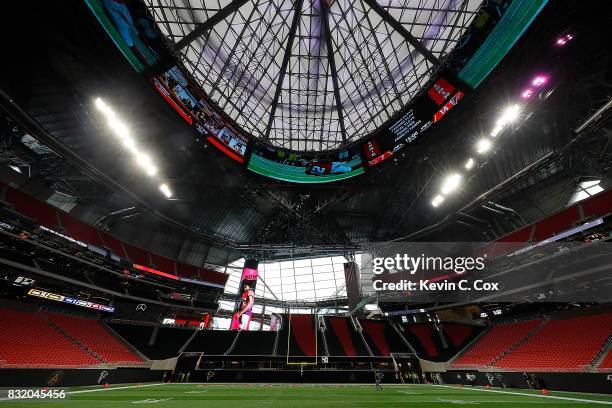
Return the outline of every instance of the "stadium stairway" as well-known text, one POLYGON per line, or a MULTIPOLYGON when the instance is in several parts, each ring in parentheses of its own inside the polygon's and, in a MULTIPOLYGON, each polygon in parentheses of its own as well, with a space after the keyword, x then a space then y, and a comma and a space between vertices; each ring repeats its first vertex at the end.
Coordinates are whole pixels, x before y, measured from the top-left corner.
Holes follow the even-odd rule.
POLYGON ((364 328, 361 324, 360 320, 356 318, 352 317, 351 317, 353 325, 357 328, 358 333, 363 345, 364 345, 366 349, 369 356, 374 356, 372 349, 368 343, 368 342, 364 333, 364 328))
POLYGON ((50 319, 46 313, 43 312, 38 314, 43 320, 47 322, 47 324, 63 336, 69 341, 77 346, 85 352, 90 355, 95 359, 101 364, 105 363, 104 359, 99 355, 95 352, 79 341, 71 336, 60 326, 50 319))
POLYGON ((469 342, 452 357, 449 361, 450 365, 454 365, 456 361, 460 359, 465 353, 472 349, 472 347, 478 343, 489 331, 489 329, 485 329, 469 342))
POLYGON ((607 354, 597 366, 598 371, 603 372, 612 372, 612 346, 611 348, 609 345, 607 354))
POLYGON ((231 344, 225 353, 225 354, 230 355, 232 354, 232 352, 236 346, 242 332, 242 330, 238 330, 238 331, 231 344))
POLYGON ((121 336, 109 325, 104 321, 100 320, 99 323, 119 342, 129 349, 135 354, 143 361, 147 361, 149 358, 142 353, 135 347, 131 343, 127 341, 121 336))
POLYGON ((550 319, 539 331, 494 363, 494 367, 502 369, 516 370, 571 371, 588 371, 592 369, 591 364, 606 343, 612 333, 612 313, 599 314, 567 318, 550 319))
POLYGON ((470 368, 485 367, 519 342, 531 332, 542 324, 543 320, 528 320, 514 323, 502 324, 493 326, 488 330, 474 342, 457 357, 452 361, 452 366, 456 368, 470 368))
POLYGON ((111 333, 97 320, 71 316, 61 314, 52 312, 41 312, 47 319, 62 329, 63 333, 78 342, 101 358, 104 363, 116 365, 142 366, 146 366, 146 362, 139 355, 132 351, 132 347, 126 345, 124 341, 111 333))
POLYGON ((487 366, 495 366, 495 364, 511 353, 519 348, 526 343, 532 338, 539 332, 543 329, 550 319, 549 317, 545 317, 544 319, 527 333, 527 335, 522 338, 499 355, 495 357, 492 361, 487 364, 487 366))
POLYGON ((593 369, 608 369, 612 368, 611 363, 612 365, 612 335, 610 335, 595 357, 593 359, 590 365, 593 369))

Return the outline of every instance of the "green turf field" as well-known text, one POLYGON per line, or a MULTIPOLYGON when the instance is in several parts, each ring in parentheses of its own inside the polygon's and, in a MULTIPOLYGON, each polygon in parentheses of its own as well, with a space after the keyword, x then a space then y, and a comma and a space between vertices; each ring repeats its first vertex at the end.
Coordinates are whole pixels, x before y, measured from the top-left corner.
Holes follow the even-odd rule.
POLYGON ((382 391, 376 391, 373 385, 250 385, 180 384, 146 384, 141 386, 127 385, 112 386, 106 389, 102 387, 71 389, 67 400, 61 402, 49 401, 40 402, 32 401, 0 401, 0 406, 13 407, 65 407, 78 408, 156 406, 167 408, 178 407, 236 407, 245 408, 266 407, 315 408, 340 407, 365 407, 369 408, 407 406, 434 408, 461 405, 476 405, 483 408, 527 407, 597 407, 612 405, 612 395, 598 395, 557 392, 551 392, 545 397, 538 392, 506 389, 460 388, 453 386, 405 385, 386 385, 382 391))

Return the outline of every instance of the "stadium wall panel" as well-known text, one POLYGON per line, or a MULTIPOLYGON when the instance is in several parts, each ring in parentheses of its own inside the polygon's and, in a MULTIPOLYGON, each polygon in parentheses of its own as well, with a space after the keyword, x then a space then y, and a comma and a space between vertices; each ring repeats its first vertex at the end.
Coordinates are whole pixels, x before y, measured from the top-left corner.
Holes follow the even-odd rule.
MULTIPOLYGON (((609 379, 610 373, 559 373, 547 372, 543 373, 533 372, 529 374, 534 374, 540 381, 543 388, 555 391, 569 391, 578 392, 601 393, 608 394, 612 393, 612 381, 609 379)), ((459 384, 468 385, 466 378, 466 373, 473 373, 477 375, 476 383, 480 386, 492 385, 499 388, 501 385, 497 379, 492 379, 493 385, 489 380, 492 376, 501 375, 505 384, 505 388, 511 388, 528 389, 528 385, 522 372, 483 372, 460 370, 452 370, 441 374, 443 381, 448 384, 459 384)))
POLYGON ((152 370, 145 368, 128 368, 106 369, 96 368, 98 369, 0 369, 0 387, 36 387, 53 386, 58 387, 81 386, 104 384, 138 383, 162 381, 164 370, 152 370))

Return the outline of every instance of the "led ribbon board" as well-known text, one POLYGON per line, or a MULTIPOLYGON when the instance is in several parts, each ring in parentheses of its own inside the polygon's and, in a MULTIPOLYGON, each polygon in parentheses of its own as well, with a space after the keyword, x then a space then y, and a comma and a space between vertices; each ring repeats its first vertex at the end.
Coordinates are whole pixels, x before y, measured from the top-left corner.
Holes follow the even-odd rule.
POLYGON ((427 129, 436 124, 463 99, 465 93, 460 89, 459 81, 451 80, 451 74, 441 74, 427 91, 413 100, 399 117, 388 126, 382 129, 362 145, 364 159, 368 167, 373 167, 394 156, 400 150, 416 141, 427 129))
POLYGON ((514 0, 499 22, 473 56, 458 74, 459 78, 472 88, 476 88, 490 73, 497 65, 520 38, 548 2, 548 0, 514 0))
POLYGON ((138 270, 165 277, 174 280, 179 280, 179 277, 178 277, 174 275, 141 265, 135 264, 133 264, 133 267, 138 270))
POLYGON ((113 313, 116 309, 114 307, 108 306, 87 301, 83 300, 49 292, 44 291, 37 289, 31 289, 28 291, 28 295, 36 297, 59 302, 101 311, 113 313))
POLYGON ((311 155, 289 151, 279 148, 255 145, 247 167, 251 171, 278 180, 296 183, 324 183, 342 180, 364 173, 363 163, 357 146, 330 155, 318 154, 311 155))

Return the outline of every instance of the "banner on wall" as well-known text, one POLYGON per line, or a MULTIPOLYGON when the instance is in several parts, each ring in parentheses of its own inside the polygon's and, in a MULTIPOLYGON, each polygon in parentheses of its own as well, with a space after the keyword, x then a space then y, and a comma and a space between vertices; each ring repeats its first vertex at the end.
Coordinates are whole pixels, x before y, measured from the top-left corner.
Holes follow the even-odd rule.
POLYGON ((233 330, 249 330, 253 306, 255 299, 255 288, 258 276, 258 260, 248 259, 244 262, 238 293, 238 298, 236 301, 230 329, 233 330))

